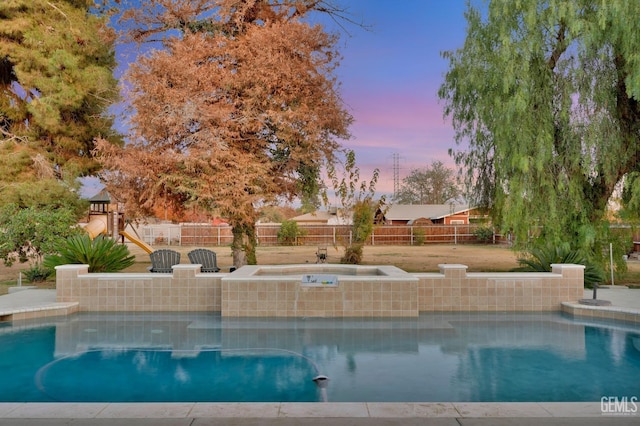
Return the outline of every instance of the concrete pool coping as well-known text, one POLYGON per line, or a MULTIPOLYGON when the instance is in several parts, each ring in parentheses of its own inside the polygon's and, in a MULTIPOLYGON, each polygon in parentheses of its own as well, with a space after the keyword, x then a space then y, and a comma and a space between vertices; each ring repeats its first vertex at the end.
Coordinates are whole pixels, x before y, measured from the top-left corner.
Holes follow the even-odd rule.
MULTIPOLYGON (((222 419, 236 419, 232 424, 243 424, 259 418, 263 421, 257 424, 270 424, 289 419, 330 419, 332 425, 339 419, 365 419, 367 424, 403 424, 412 419, 420 419, 419 424, 460 425, 469 423, 478 425, 497 424, 497 419, 502 419, 499 424, 508 424, 508 419, 537 419, 538 424, 567 424, 566 419, 575 419, 578 424, 600 424, 604 421, 639 423, 640 413, 616 414, 603 412, 600 402, 553 403, 547 402, 517 403, 442 403, 0 403, 0 420, 43 419, 73 420, 73 424, 95 424, 106 419, 131 420, 131 424, 139 424, 138 419, 170 420, 175 423, 160 423, 193 425, 206 419, 215 419, 215 425, 222 419)), ((356 424, 352 421, 344 424, 356 424)), ((63 423, 46 423, 51 424, 67 424, 63 423)))
MULTIPOLYGON (((640 423, 640 413, 618 414, 603 413, 601 403, 596 402, 555 403, 547 402, 515 403, 265 403, 0 403, 0 425, 45 425, 52 426, 73 424, 100 425, 203 425, 207 424, 226 425, 250 424, 255 425, 326 425, 329 417, 331 425, 452 425, 486 425, 507 424, 598 425, 604 423, 622 425, 640 423)), ((69 304, 59 304, 55 302, 55 290, 37 290, 29 289, 0 296, 0 318, 17 312, 42 313, 58 309, 69 309, 69 304)), ((612 301, 612 307, 589 307, 590 312, 607 311, 633 313, 640 316, 640 290, 631 290, 621 287, 598 290, 598 298, 612 301)), ((591 298, 591 290, 585 290, 585 298, 591 298)))

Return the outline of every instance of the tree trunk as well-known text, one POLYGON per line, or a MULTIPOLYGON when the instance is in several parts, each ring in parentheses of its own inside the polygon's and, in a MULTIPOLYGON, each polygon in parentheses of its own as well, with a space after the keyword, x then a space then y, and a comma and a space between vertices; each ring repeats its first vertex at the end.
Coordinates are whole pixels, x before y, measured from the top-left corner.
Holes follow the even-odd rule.
POLYGON ((233 263, 236 268, 246 265, 253 265, 257 264, 256 253, 256 232, 255 223, 238 223, 232 227, 233 238, 232 247, 233 263))

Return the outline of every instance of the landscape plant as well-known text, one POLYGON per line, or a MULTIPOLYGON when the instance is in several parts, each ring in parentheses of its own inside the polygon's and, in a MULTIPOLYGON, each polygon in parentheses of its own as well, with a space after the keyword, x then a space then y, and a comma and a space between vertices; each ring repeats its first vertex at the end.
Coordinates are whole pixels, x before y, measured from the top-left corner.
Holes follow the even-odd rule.
POLYGON ((426 233, 424 229, 420 228, 414 228, 413 233, 413 240, 412 245, 422 246, 425 243, 426 233))
POLYGON ((584 277, 584 283, 586 287, 591 287, 595 284, 602 283, 605 279, 603 270, 598 264, 592 261, 580 250, 573 249, 567 245, 555 245, 547 243, 539 243, 531 248, 524 256, 516 259, 521 266, 515 269, 515 271, 530 272, 552 272, 552 264, 576 264, 585 266, 584 277))
POLYGON ((488 243, 492 241, 494 234, 494 232, 492 228, 484 226, 476 228, 473 232, 474 237, 475 236, 477 240, 483 243, 488 243))
POLYGON ((350 223, 350 232, 348 236, 343 236, 339 239, 344 248, 344 253, 340 261, 346 264, 361 264, 363 257, 363 247, 373 230, 376 213, 383 211, 384 199, 375 200, 376 192, 375 188, 379 175, 379 170, 375 168, 372 178, 368 181, 360 179, 360 170, 356 163, 355 151, 347 149, 343 165, 344 169, 340 172, 333 166, 328 168, 328 175, 340 204, 341 208, 337 209, 339 219, 341 223, 350 223))
POLYGON ((87 233, 70 237, 57 245, 58 254, 53 254, 45 256, 43 266, 52 270, 57 266, 68 264, 85 264, 89 266, 88 272, 117 272, 132 266, 135 262, 135 256, 131 255, 126 246, 107 236, 100 235, 92 240, 87 233))
POLYGON ((44 282, 53 274, 53 270, 44 266, 42 263, 35 263, 28 268, 22 272, 27 280, 27 281, 31 283, 44 282))
POLYGON ((77 217, 71 210, 63 208, 54 209, 30 207, 24 209, 12 204, 4 206, 0 210, 0 257, 6 266, 10 266, 17 262, 24 263, 28 261, 38 265, 42 261, 43 255, 55 253, 59 243, 74 235, 84 232, 77 227, 77 217))
POLYGON ((277 234, 277 239, 280 244, 287 245, 297 245, 297 239, 306 235, 307 231, 299 227, 297 222, 293 220, 284 220, 281 224, 280 228, 277 234))
POLYGON ((602 266, 608 262, 608 251, 601 250, 598 241, 605 241, 609 202, 626 179, 630 186, 626 188, 629 206, 640 205, 632 199, 640 197, 640 180, 626 178, 640 171, 640 60, 640 2, 625 0, 594 1, 532 0, 525 1, 493 0, 486 4, 466 3, 467 36, 459 49, 442 54, 450 64, 438 94, 444 102, 444 113, 452 122, 459 149, 450 151, 465 173, 472 205, 487 208, 501 233, 512 232, 516 249, 523 249, 527 245, 532 234, 541 234, 548 243, 557 246, 568 243, 602 266))

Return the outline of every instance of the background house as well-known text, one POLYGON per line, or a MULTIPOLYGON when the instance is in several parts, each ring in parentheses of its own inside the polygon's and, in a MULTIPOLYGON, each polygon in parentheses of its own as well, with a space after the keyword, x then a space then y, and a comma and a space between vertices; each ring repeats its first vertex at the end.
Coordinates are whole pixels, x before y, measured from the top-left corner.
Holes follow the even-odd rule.
POLYGON ((319 210, 314 212, 296 216, 290 219, 301 225, 350 225, 352 222, 350 215, 343 214, 339 214, 337 208, 331 208, 328 210, 319 210))
POLYGON ((474 219, 483 217, 475 208, 470 208, 468 204, 439 204, 417 205, 408 205, 394 204, 387 207, 385 211, 381 212, 385 224, 390 225, 425 225, 434 224, 457 225, 467 225, 474 219))

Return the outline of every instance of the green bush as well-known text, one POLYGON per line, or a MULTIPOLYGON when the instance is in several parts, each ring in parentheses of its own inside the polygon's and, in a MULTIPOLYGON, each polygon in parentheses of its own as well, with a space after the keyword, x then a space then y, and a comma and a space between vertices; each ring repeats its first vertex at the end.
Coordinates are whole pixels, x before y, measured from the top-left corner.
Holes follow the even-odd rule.
POLYGON ((23 273, 28 282, 32 283, 37 282, 44 282, 53 274, 53 270, 49 268, 45 267, 40 263, 33 264, 29 269, 23 271, 23 273))
POLYGON ((59 255, 49 255, 45 257, 44 266, 52 269, 56 266, 67 264, 85 264, 89 265, 89 272, 116 272, 124 269, 134 264, 135 258, 129 251, 125 245, 118 244, 117 241, 105 236, 99 236, 92 240, 86 234, 68 238, 65 242, 58 247, 59 255))
POLYGON ((293 220, 286 220, 282 222, 282 223, 277 235, 278 243, 285 245, 297 245, 297 239, 306 235, 306 230, 300 229, 297 222, 293 220))
POLYGON ((494 233, 492 228, 486 227, 480 227, 475 230, 474 230, 473 234, 476 238, 479 241, 483 243, 487 243, 492 241, 494 233))
POLYGON ((372 233, 374 228, 374 211, 376 210, 373 203, 369 197, 364 200, 356 202, 353 208, 351 231, 352 238, 350 243, 346 244, 344 254, 340 260, 340 263, 347 264, 360 264, 363 259, 363 246, 372 233))
POLYGON ((413 241, 413 245, 420 246, 424 244, 426 236, 425 230, 421 228, 416 228, 418 229, 414 229, 413 234, 414 239, 413 241))
POLYGON ((518 258, 518 262, 521 266, 514 271, 539 272, 552 272, 551 264, 579 264, 585 266, 584 277, 584 284, 588 287, 592 287, 594 283, 601 283, 604 279, 604 273, 598 265, 591 261, 581 252, 570 248, 566 246, 560 246, 546 245, 530 249, 528 255, 522 258, 518 258))
POLYGON ((71 210, 60 208, 33 207, 23 208, 13 204, 3 206, 0 210, 0 221, 2 232, 0 232, 0 257, 6 266, 10 266, 16 262, 24 263, 31 260, 37 264, 42 261, 43 256, 57 252, 56 247, 69 236, 78 234, 83 231, 78 230, 76 217, 71 210))

